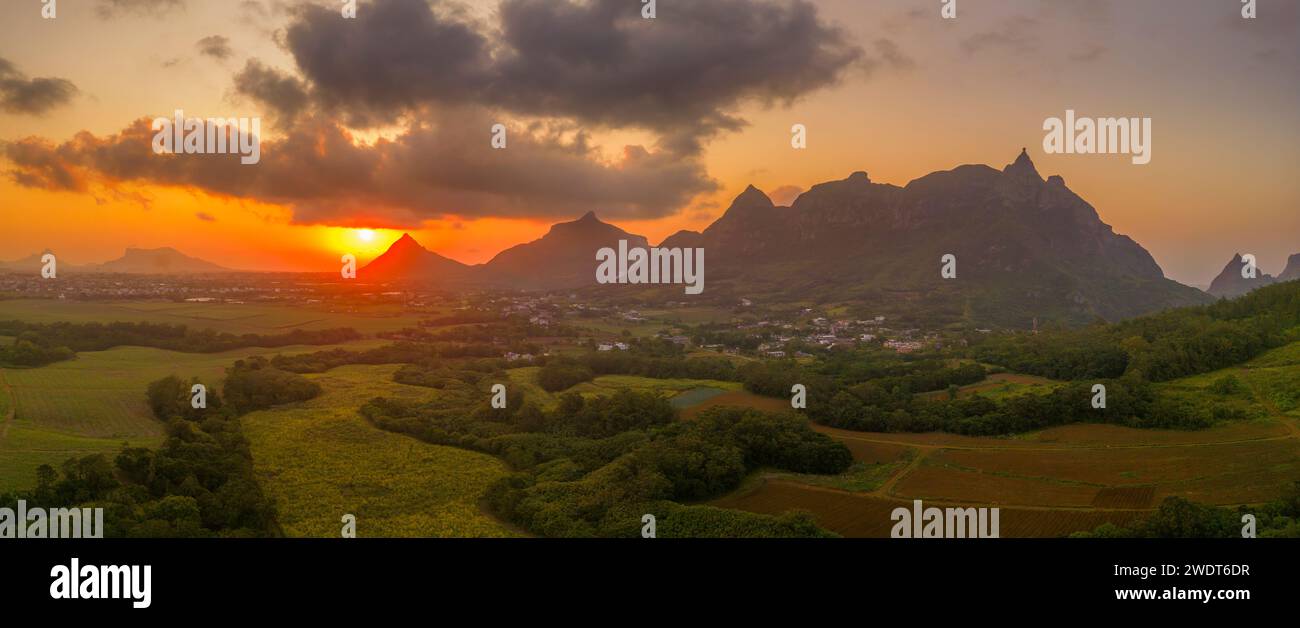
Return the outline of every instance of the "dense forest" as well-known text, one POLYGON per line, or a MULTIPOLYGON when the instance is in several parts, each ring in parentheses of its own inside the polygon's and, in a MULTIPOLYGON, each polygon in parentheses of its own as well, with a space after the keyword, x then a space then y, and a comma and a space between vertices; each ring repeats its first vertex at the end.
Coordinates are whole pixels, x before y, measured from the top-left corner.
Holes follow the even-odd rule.
POLYGON ((1114 324, 1101 324, 1079 329, 1048 330, 1040 333, 993 336, 974 347, 974 358, 1019 372, 1066 380, 1116 378, 1127 375, 1157 382, 1208 372, 1244 362, 1270 349, 1295 341, 1300 323, 1300 282, 1292 281, 1262 288, 1242 297, 1205 306, 1175 309, 1114 324))

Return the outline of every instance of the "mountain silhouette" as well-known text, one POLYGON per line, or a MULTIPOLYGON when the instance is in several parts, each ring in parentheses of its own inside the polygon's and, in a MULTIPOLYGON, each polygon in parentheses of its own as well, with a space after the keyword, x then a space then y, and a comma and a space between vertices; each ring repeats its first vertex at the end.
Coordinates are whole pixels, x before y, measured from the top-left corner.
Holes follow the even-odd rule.
POLYGON ((617 248, 619 240, 626 240, 629 248, 650 246, 644 236, 631 234, 615 226, 599 220, 593 212, 589 212, 577 220, 554 225, 546 235, 535 241, 515 246, 501 252, 481 268, 487 281, 536 289, 558 289, 587 286, 595 283, 596 254, 599 249, 607 247, 617 248))
POLYGON ((81 269, 85 272, 140 274, 193 274, 231 272, 231 270, 214 263, 189 256, 169 246, 152 249, 127 248, 123 257, 100 264, 86 266, 81 269))
MULTIPOLYGON (((1001 171, 984 165, 967 165, 926 175, 901 187, 873 182, 865 171, 854 172, 845 179, 815 185, 788 206, 778 206, 757 187, 748 186, 716 221, 701 232, 678 231, 659 246, 706 249, 710 290, 719 295, 762 295, 770 302, 840 302, 932 312, 936 318, 1026 327, 1036 318, 1076 323, 1127 318, 1162 309, 1210 302, 1210 295, 1166 278, 1161 268, 1142 246, 1103 223, 1095 209, 1067 187, 1061 176, 1042 178, 1025 150, 1001 171), (957 279, 940 277, 941 260, 948 254, 957 258, 957 279)), ((596 251, 626 239, 631 247, 648 246, 646 239, 604 222, 590 212, 575 221, 556 224, 545 237, 503 251, 486 264, 468 268, 459 278, 478 285, 533 289, 569 289, 595 286, 596 251)), ((445 260, 402 238, 385 256, 415 260, 393 265, 384 275, 395 279, 436 277, 438 272, 426 270, 429 259, 445 260)))
MULTIPOLYGON (((192 274, 237 272, 214 263, 190 256, 170 247, 151 249, 127 248, 122 257, 102 263, 74 265, 60 259, 58 263, 59 272, 119 274, 192 274)), ((42 265, 41 259, 44 254, 53 252, 47 249, 42 253, 36 253, 16 261, 0 263, 0 269, 16 272, 40 272, 42 265)))
POLYGON ((1248 293, 1258 288, 1276 283, 1277 279, 1257 268, 1255 279, 1246 278, 1242 276, 1245 263, 1240 254, 1235 254, 1232 258, 1211 284, 1207 291, 1211 295, 1221 298, 1234 298, 1248 293))
POLYGON ((1290 256, 1284 270, 1277 278, 1277 282, 1283 282, 1296 280, 1300 279, 1300 252, 1290 256))
POLYGON ((1122 319, 1165 308, 1203 303, 1210 299, 1202 292, 1168 279, 1147 250, 1101 221, 1095 209, 1067 188, 1059 175, 1043 180, 1024 151, 1001 171, 982 165, 967 165, 927 175, 902 187, 872 182, 867 172, 855 172, 846 179, 815 185, 787 207, 775 207, 762 192, 751 187, 739 196, 719 220, 702 232, 714 287, 731 283, 751 291, 773 292, 790 301, 812 297, 882 303, 912 298, 917 306, 960 312, 969 318, 1013 326, 1029 326, 1034 316, 1078 322, 1122 319), (957 258, 957 279, 945 280, 940 275, 940 260, 949 253, 957 258))
POLYGON ((440 282, 457 282, 469 280, 470 267, 425 249, 410 234, 404 234, 381 255, 360 269, 358 277, 366 280, 383 281, 406 280, 416 280, 440 282))

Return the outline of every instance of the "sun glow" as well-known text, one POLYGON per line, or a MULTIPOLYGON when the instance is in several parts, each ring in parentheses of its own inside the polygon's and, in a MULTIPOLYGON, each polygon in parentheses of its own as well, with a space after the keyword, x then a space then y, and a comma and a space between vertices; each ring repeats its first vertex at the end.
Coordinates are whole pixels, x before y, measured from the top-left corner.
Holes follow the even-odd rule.
POLYGON ((369 243, 374 241, 376 237, 375 231, 370 229, 357 229, 355 232, 356 237, 363 242, 369 243))

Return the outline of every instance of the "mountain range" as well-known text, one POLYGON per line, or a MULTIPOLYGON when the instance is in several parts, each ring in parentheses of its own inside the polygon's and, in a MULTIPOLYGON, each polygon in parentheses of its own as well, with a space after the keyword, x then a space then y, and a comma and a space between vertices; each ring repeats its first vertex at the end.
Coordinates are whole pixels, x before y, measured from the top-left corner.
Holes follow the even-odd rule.
MULTIPOLYGON (((962 318, 1012 326, 1030 326, 1035 318, 1076 322, 1122 319, 1161 309, 1210 302, 1210 295, 1168 279, 1147 250, 1101 221, 1095 209, 1067 187, 1061 176, 1042 178, 1024 151, 1002 171, 983 165, 966 165, 928 175, 901 187, 873 182, 865 171, 812 187, 788 206, 776 206, 766 194, 751 185, 737 197, 723 215, 702 232, 682 231, 667 238, 659 247, 703 247, 706 252, 709 291, 726 297, 741 296, 773 302, 859 303, 878 308, 930 309, 941 318, 962 318), (957 258, 957 279, 940 277, 941 259, 950 254, 957 258)), ((386 280, 442 280, 517 288, 570 289, 594 286, 595 251, 627 239, 629 247, 649 246, 643 236, 630 234, 589 214, 575 221, 556 225, 541 239, 506 250, 485 264, 467 266, 423 250, 407 235, 359 274, 386 280)))
MULTIPOLYGON (((1117 233, 1059 176, 1041 177, 1025 150, 1002 170, 983 165, 965 165, 929 174, 901 187, 873 182, 865 171, 814 186, 787 206, 779 206, 753 185, 737 196, 722 216, 702 231, 678 231, 658 246, 665 248, 703 248, 707 254, 707 291, 699 299, 724 305, 743 298, 767 304, 808 303, 851 306, 878 312, 921 313, 932 321, 965 321, 1026 328, 1040 320, 1073 323, 1123 319, 1162 309, 1210 302, 1216 297, 1232 297, 1272 282, 1300 278, 1300 254, 1292 256, 1280 277, 1240 280, 1241 257, 1236 255, 1206 292, 1169 280, 1150 254, 1133 239, 1117 233), (941 278, 940 265, 951 254, 955 259, 956 278, 941 278)), ((604 222, 591 212, 574 221, 555 224, 544 237, 504 250, 484 264, 470 266, 427 250, 407 233, 358 272, 359 279, 378 282, 541 290, 610 288, 596 285, 597 250, 626 241, 629 248, 651 246, 647 239, 604 222)), ((161 273, 229 272, 225 268, 170 249, 131 249, 121 258, 106 263, 59 268, 76 272, 161 273)), ((636 286, 650 299, 681 300, 681 286, 636 286)), ((39 270, 39 254, 0 266, 10 270, 39 270)))
MULTIPOLYGON (((102 263, 75 265, 59 261, 58 272, 89 273, 158 274, 192 274, 236 272, 211 262, 189 256, 173 248, 163 247, 154 249, 127 248, 122 257, 102 263)), ((39 273, 42 266, 42 257, 51 251, 47 250, 41 253, 36 253, 21 259, 9 262, 0 262, 0 270, 39 273)))

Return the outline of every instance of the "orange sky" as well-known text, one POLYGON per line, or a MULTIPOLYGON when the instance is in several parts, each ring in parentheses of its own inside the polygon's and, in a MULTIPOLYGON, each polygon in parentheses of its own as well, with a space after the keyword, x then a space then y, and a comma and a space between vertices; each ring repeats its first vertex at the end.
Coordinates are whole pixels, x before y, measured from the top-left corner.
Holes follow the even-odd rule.
MULTIPOLYGON (((703 229, 750 183, 767 191, 808 186, 865 169, 875 181, 902 184, 931 172, 970 162, 1002 167, 1025 145, 1043 177, 1057 173, 1109 223, 1147 248, 1171 277, 1192 284, 1207 284, 1235 252, 1255 252, 1265 272, 1279 273, 1287 254, 1300 252, 1300 189, 1294 170, 1300 159, 1300 74, 1296 6, 1262 2, 1271 20, 1243 24, 1217 2, 1147 2, 1131 8, 1100 0, 1078 14, 1057 0, 962 1, 959 19, 949 23, 915 9, 915 2, 814 1, 822 18, 844 29, 871 54, 882 37, 896 43, 906 61, 853 70, 840 84, 812 91, 787 106, 741 101, 733 112, 748 124, 707 141, 701 160, 719 190, 698 196, 663 219, 610 221, 657 241, 680 229, 703 229), (1042 121, 1069 108, 1094 116, 1132 115, 1153 117, 1153 161, 1139 168, 1122 156, 1044 155, 1042 121), (791 150, 788 131, 795 122, 809 126, 809 148, 791 150)), ((289 72, 295 62, 271 35, 288 17, 233 17, 229 2, 190 0, 186 8, 159 15, 128 15, 106 20, 68 3, 57 20, 41 20, 35 9, 0 23, 0 56, 30 77, 63 77, 78 86, 72 102, 41 116, 0 112, 0 143, 36 135, 58 144, 83 131, 107 137, 141 116, 165 115, 178 107, 196 115, 267 115, 232 96, 231 77, 250 57, 289 72), (225 60, 199 55, 193 42, 216 33, 229 38, 233 54, 225 60)), ((292 209, 247 199, 222 198, 191 188, 127 181, 76 192, 30 189, 4 176, 0 181, 0 259, 17 259, 49 246, 73 263, 110 260, 127 247, 170 246, 229 267, 268 270, 333 270, 342 251, 372 258, 401 233, 381 230, 368 242, 355 229, 295 223, 292 209)), ((466 263, 481 263, 505 247, 540 237, 557 218, 470 217, 445 215, 409 227, 424 246, 466 263)), ((654 136, 639 129, 590 128, 591 141, 612 161, 627 143, 653 143, 654 136)), ((491 20, 496 2, 471 3, 482 19, 491 20)))

